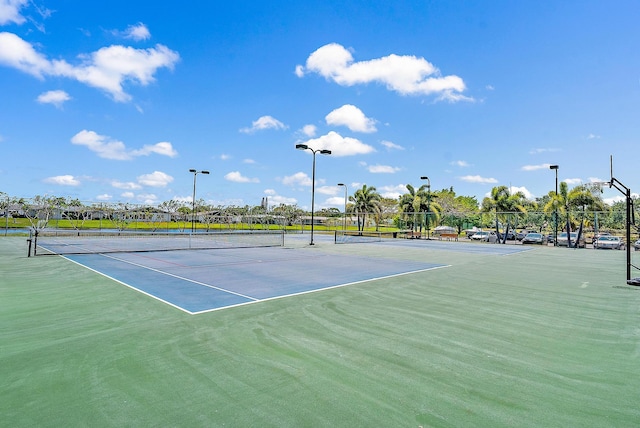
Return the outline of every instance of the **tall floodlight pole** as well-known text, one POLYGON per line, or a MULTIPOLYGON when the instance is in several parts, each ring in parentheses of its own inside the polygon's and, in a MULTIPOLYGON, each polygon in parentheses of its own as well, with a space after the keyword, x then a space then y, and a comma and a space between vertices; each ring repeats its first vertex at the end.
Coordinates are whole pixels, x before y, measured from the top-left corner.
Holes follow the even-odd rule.
POLYGON ((305 144, 298 144, 294 147, 299 150, 307 150, 311 151, 313 155, 312 178, 312 192, 311 215, 311 232, 310 245, 314 245, 313 239, 314 227, 314 213, 315 175, 316 153, 327 155, 331 154, 331 150, 319 149, 315 150, 305 144))
POLYGON ((559 165, 551 165, 548 167, 552 170, 555 170, 555 191, 556 201, 554 201, 554 247, 557 246, 558 226, 557 200, 558 194, 558 173, 559 165))
POLYGON ((194 169, 191 169, 188 171, 194 174, 193 186, 192 203, 192 213, 191 230, 192 234, 195 230, 195 217, 196 185, 196 178, 197 174, 209 174, 209 171, 204 170, 200 171, 198 171, 194 169))
POLYGON ((337 185, 345 188, 344 207, 344 219, 343 230, 345 230, 346 232, 347 214, 347 195, 348 189, 346 184, 342 183, 338 183, 337 185))
POLYGON ((427 235, 427 239, 430 239, 430 235, 429 237, 430 231, 429 215, 430 209, 430 181, 429 177, 425 176, 421 176, 421 180, 427 180, 427 208, 426 219, 427 235))

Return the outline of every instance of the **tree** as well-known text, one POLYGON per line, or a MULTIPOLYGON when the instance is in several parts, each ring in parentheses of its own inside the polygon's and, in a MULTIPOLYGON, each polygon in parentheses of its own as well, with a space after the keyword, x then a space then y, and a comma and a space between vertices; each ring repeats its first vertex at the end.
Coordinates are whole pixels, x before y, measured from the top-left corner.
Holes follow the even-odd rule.
POLYGON ((355 191, 353 195, 349 197, 349 200, 353 202, 354 206, 354 211, 357 215, 358 227, 358 231, 364 230, 366 223, 366 217, 367 213, 374 214, 380 212, 380 203, 381 197, 374 186, 369 187, 365 184, 362 188, 355 191))
POLYGON ((525 205, 527 204, 526 196, 521 192, 517 192, 512 195, 506 186, 497 186, 492 189, 490 196, 483 199, 482 206, 482 211, 487 212, 495 211, 495 218, 496 234, 500 237, 499 222, 501 220, 507 223, 502 243, 506 243, 506 239, 511 225, 511 216, 515 213, 526 213, 525 205))
POLYGON ((457 196, 452 186, 451 188, 434 192, 433 196, 437 199, 437 206, 441 208, 439 214, 443 224, 457 228, 459 234, 463 229, 470 223, 477 224, 479 220, 478 214, 479 210, 479 204, 475 197, 463 196, 457 196))
POLYGON ((600 197, 601 189, 599 185, 579 185, 570 190, 567 195, 568 206, 578 208, 581 212, 581 216, 580 225, 577 238, 578 242, 579 242, 585 223, 585 216, 587 208, 593 211, 599 211, 604 210, 604 203, 600 197))

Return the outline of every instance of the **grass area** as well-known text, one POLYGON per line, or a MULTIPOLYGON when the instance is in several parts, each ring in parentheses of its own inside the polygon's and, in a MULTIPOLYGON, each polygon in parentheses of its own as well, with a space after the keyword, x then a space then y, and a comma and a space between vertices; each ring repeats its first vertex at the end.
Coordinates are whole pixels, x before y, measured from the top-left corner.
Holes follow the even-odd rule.
POLYGON ((0 363, 2 367, 0 411, 5 426, 219 426, 328 427, 343 426, 444 427, 637 426, 640 415, 637 375, 640 371, 640 329, 638 325, 640 289, 624 285, 624 252, 577 250, 547 247, 503 257, 488 254, 356 244, 344 245, 321 244, 296 250, 311 258, 318 252, 383 256, 451 264, 453 268, 414 274, 194 316, 190 316, 59 257, 26 257, 24 238, 0 238, 0 363))

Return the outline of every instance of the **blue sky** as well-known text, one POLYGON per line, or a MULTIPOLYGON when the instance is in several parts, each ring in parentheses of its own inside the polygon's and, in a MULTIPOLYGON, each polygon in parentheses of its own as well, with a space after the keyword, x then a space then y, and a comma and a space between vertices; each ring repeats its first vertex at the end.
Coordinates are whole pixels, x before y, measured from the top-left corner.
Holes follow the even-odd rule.
MULTIPOLYGON (((433 190, 453 187, 457 194, 482 198, 496 185, 510 186, 533 198, 555 189, 555 175, 548 165, 559 164, 558 176, 572 187, 581 183, 609 180, 612 155, 615 177, 637 194, 640 187, 637 144, 640 131, 640 4, 636 1, 303 1, 246 2, 192 1, 162 5, 156 1, 0 0, 0 191, 18 197, 53 195, 96 201, 156 204, 169 199, 191 200, 194 178, 188 169, 209 170, 211 175, 197 175, 197 196, 215 205, 258 205, 265 196, 271 206, 283 203, 310 208, 312 154, 294 148, 299 143, 333 151, 331 156, 316 156, 316 207, 343 207, 345 190, 336 183, 346 183, 349 195, 364 184, 375 187, 383 196, 396 197, 405 192, 405 185, 421 186, 420 176, 428 176, 433 190)), ((604 189, 606 200, 622 197, 615 189, 604 189)))

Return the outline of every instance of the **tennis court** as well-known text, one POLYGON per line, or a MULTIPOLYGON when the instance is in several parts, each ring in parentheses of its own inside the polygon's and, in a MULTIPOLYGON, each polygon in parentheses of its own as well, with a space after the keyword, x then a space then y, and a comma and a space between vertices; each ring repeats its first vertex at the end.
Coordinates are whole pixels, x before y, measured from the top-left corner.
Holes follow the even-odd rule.
MULTIPOLYGON (((286 237, 285 247, 96 255, 92 254, 26 258, 25 238, 0 237, 0 362, 2 366, 0 412, 6 426, 271 426, 275 427, 326 426, 490 427, 591 426, 635 427, 640 417, 638 378, 640 371, 640 288, 626 285, 624 252, 411 240, 335 245, 329 237, 318 236, 311 247, 306 236, 286 237), (175 277, 189 277, 187 283, 202 282, 258 300, 224 302, 189 286, 175 277), (168 290, 190 289, 176 293, 132 287, 140 278, 151 287, 169 285, 168 290), (198 307, 199 300, 215 301, 198 307)), ((225 291, 223 300, 238 297, 225 291)))
POLYGON ((394 276, 410 274, 446 266, 439 264, 415 261, 393 260, 377 257, 341 256, 317 252, 311 258, 307 252, 301 249, 277 247, 273 248, 246 248, 242 250, 215 250, 142 252, 115 254, 92 254, 70 255, 65 257, 79 264, 161 301, 192 314, 337 287, 394 276))

